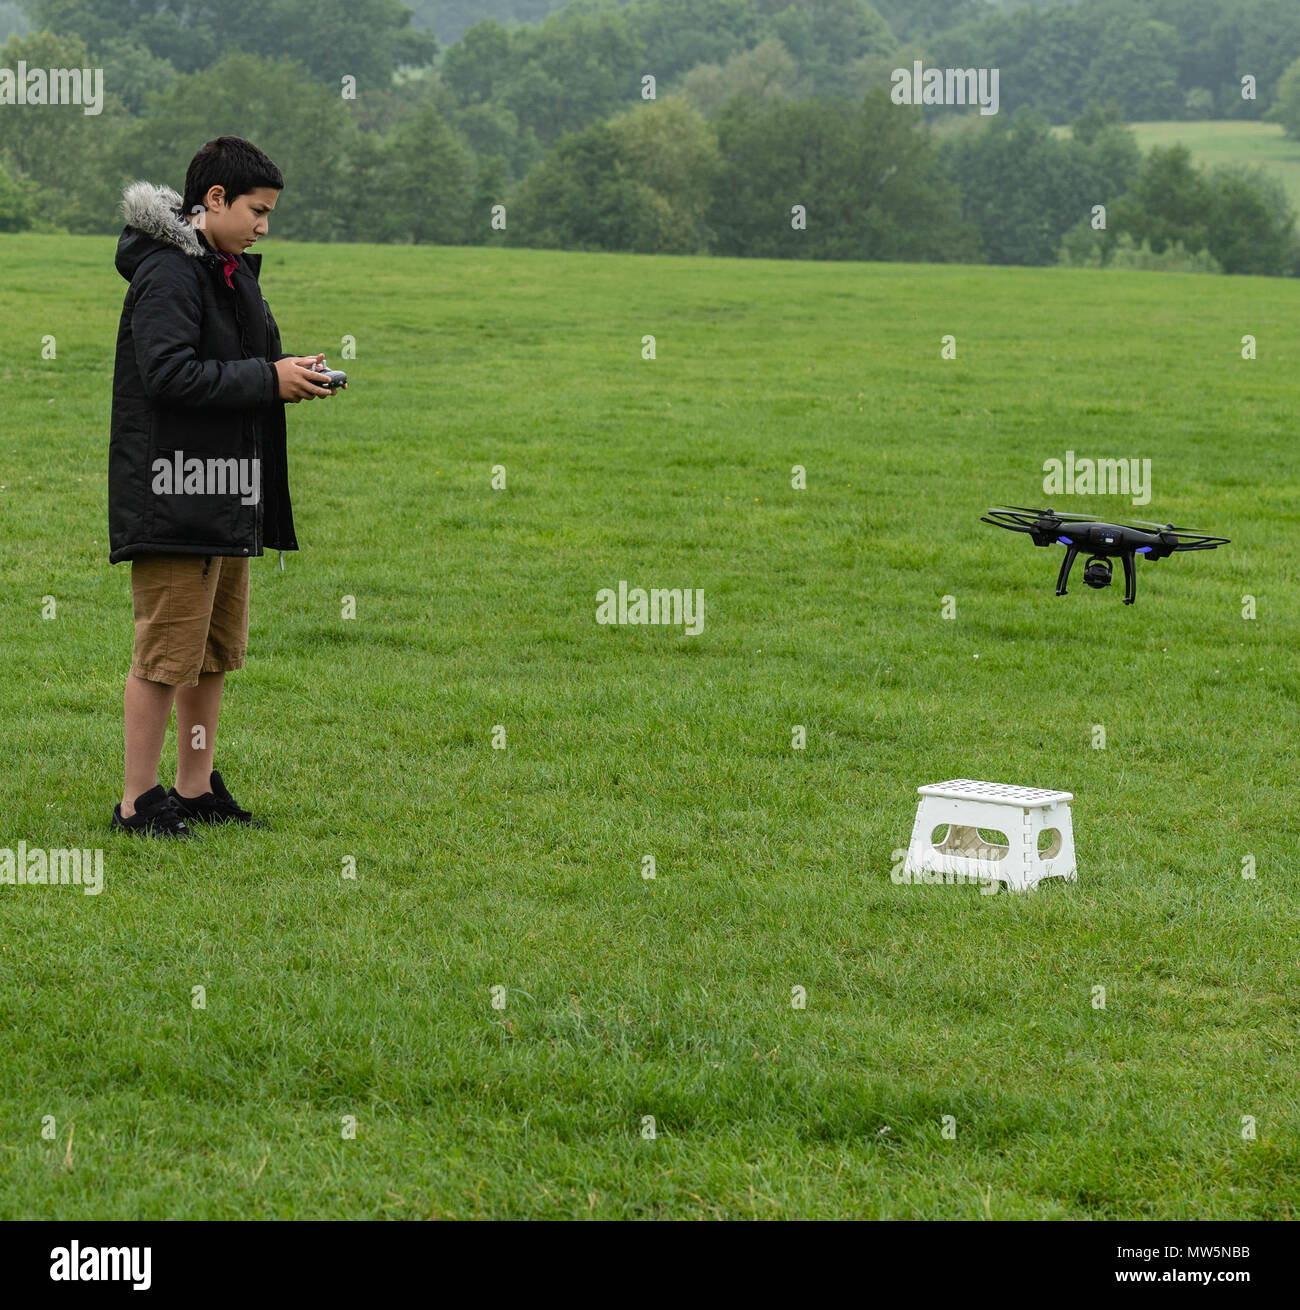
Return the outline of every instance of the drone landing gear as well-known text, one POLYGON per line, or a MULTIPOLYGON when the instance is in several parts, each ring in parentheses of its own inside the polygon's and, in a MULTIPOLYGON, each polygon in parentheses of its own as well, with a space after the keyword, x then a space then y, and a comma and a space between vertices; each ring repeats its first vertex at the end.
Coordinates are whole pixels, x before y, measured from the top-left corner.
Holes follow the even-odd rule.
POLYGON ((1134 552, 1130 550, 1123 553, 1122 558, 1125 580, 1125 592, 1124 603, 1130 605, 1134 604, 1136 597, 1136 576, 1134 552))
POLYGON ((1067 583, 1072 566, 1079 552, 1075 545, 1069 544, 1058 575, 1055 594, 1059 597, 1067 594, 1067 583))
MULTIPOLYGON (((1087 562, 1084 576, 1087 584, 1098 590, 1111 584, 1111 567, 1106 557, 1092 556, 1087 562)), ((1131 550, 1122 553, 1125 581, 1124 603, 1131 606, 1136 601, 1136 582, 1135 553, 1131 550)), ((1067 586, 1070 573, 1079 551, 1078 547, 1071 543, 1067 547, 1058 576, 1055 595, 1060 596, 1068 595, 1067 586)))

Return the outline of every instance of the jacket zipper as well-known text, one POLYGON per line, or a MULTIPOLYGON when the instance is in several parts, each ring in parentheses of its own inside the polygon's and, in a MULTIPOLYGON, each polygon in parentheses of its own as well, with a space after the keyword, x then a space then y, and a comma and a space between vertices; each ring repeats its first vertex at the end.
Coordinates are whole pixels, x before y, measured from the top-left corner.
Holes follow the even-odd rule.
MULTIPOLYGON (((263 547, 263 509, 265 497, 264 487, 255 510, 254 541, 253 554, 261 554, 263 547)), ((240 309, 239 293, 233 287, 227 287, 232 292, 234 309, 237 323, 239 327, 241 351, 245 358, 249 357, 245 325, 240 309)), ((254 431, 254 457, 261 466, 261 450, 260 441, 254 431)), ((225 281, 220 269, 215 267, 219 262, 214 254, 213 266, 220 281, 225 281)))

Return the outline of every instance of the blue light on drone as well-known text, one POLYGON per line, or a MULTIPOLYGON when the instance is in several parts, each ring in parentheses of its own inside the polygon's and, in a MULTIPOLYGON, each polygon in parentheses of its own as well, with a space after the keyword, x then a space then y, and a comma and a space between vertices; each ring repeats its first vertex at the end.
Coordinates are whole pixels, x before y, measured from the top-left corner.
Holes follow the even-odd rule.
POLYGON ((1074 544, 1070 538, 1063 536, 1058 536, 1058 543, 1070 545, 1074 544))
POLYGON ((1138 547, 1134 554, 1141 554, 1148 553, 1153 549, 1149 546, 1138 547))

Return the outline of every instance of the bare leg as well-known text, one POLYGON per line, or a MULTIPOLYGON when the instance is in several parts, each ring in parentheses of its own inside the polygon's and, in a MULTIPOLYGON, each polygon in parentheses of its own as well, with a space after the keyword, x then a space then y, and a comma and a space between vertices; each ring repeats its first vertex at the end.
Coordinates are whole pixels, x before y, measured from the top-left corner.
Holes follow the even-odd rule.
POLYGON ((216 731, 224 685, 225 672, 200 673, 197 686, 180 686, 176 688, 176 703, 178 734, 178 761, 176 789, 183 798, 190 799, 210 792, 216 731))
POLYGON ((134 815, 134 799, 158 785, 158 769, 162 746, 176 691, 175 687, 142 679, 129 672, 126 682, 124 701, 125 775, 121 812, 123 819, 134 815))

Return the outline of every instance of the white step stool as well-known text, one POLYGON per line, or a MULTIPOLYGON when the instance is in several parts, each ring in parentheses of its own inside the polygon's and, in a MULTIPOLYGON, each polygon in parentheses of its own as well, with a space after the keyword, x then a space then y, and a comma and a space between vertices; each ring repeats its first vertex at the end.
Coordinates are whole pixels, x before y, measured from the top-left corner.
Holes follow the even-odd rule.
POLYGON ((917 788, 921 795, 904 870, 904 882, 982 882, 992 891, 991 879, 1005 882, 1010 890, 1030 890, 1046 876, 1078 880, 1070 808, 1072 793, 1006 784, 958 779, 917 788), (979 836, 979 828, 1007 833, 1008 846, 987 842, 979 836), (1052 830, 1054 837, 1047 849, 1038 850, 1039 833, 1052 830), (936 828, 946 824, 949 831, 940 845, 931 839, 936 828))

